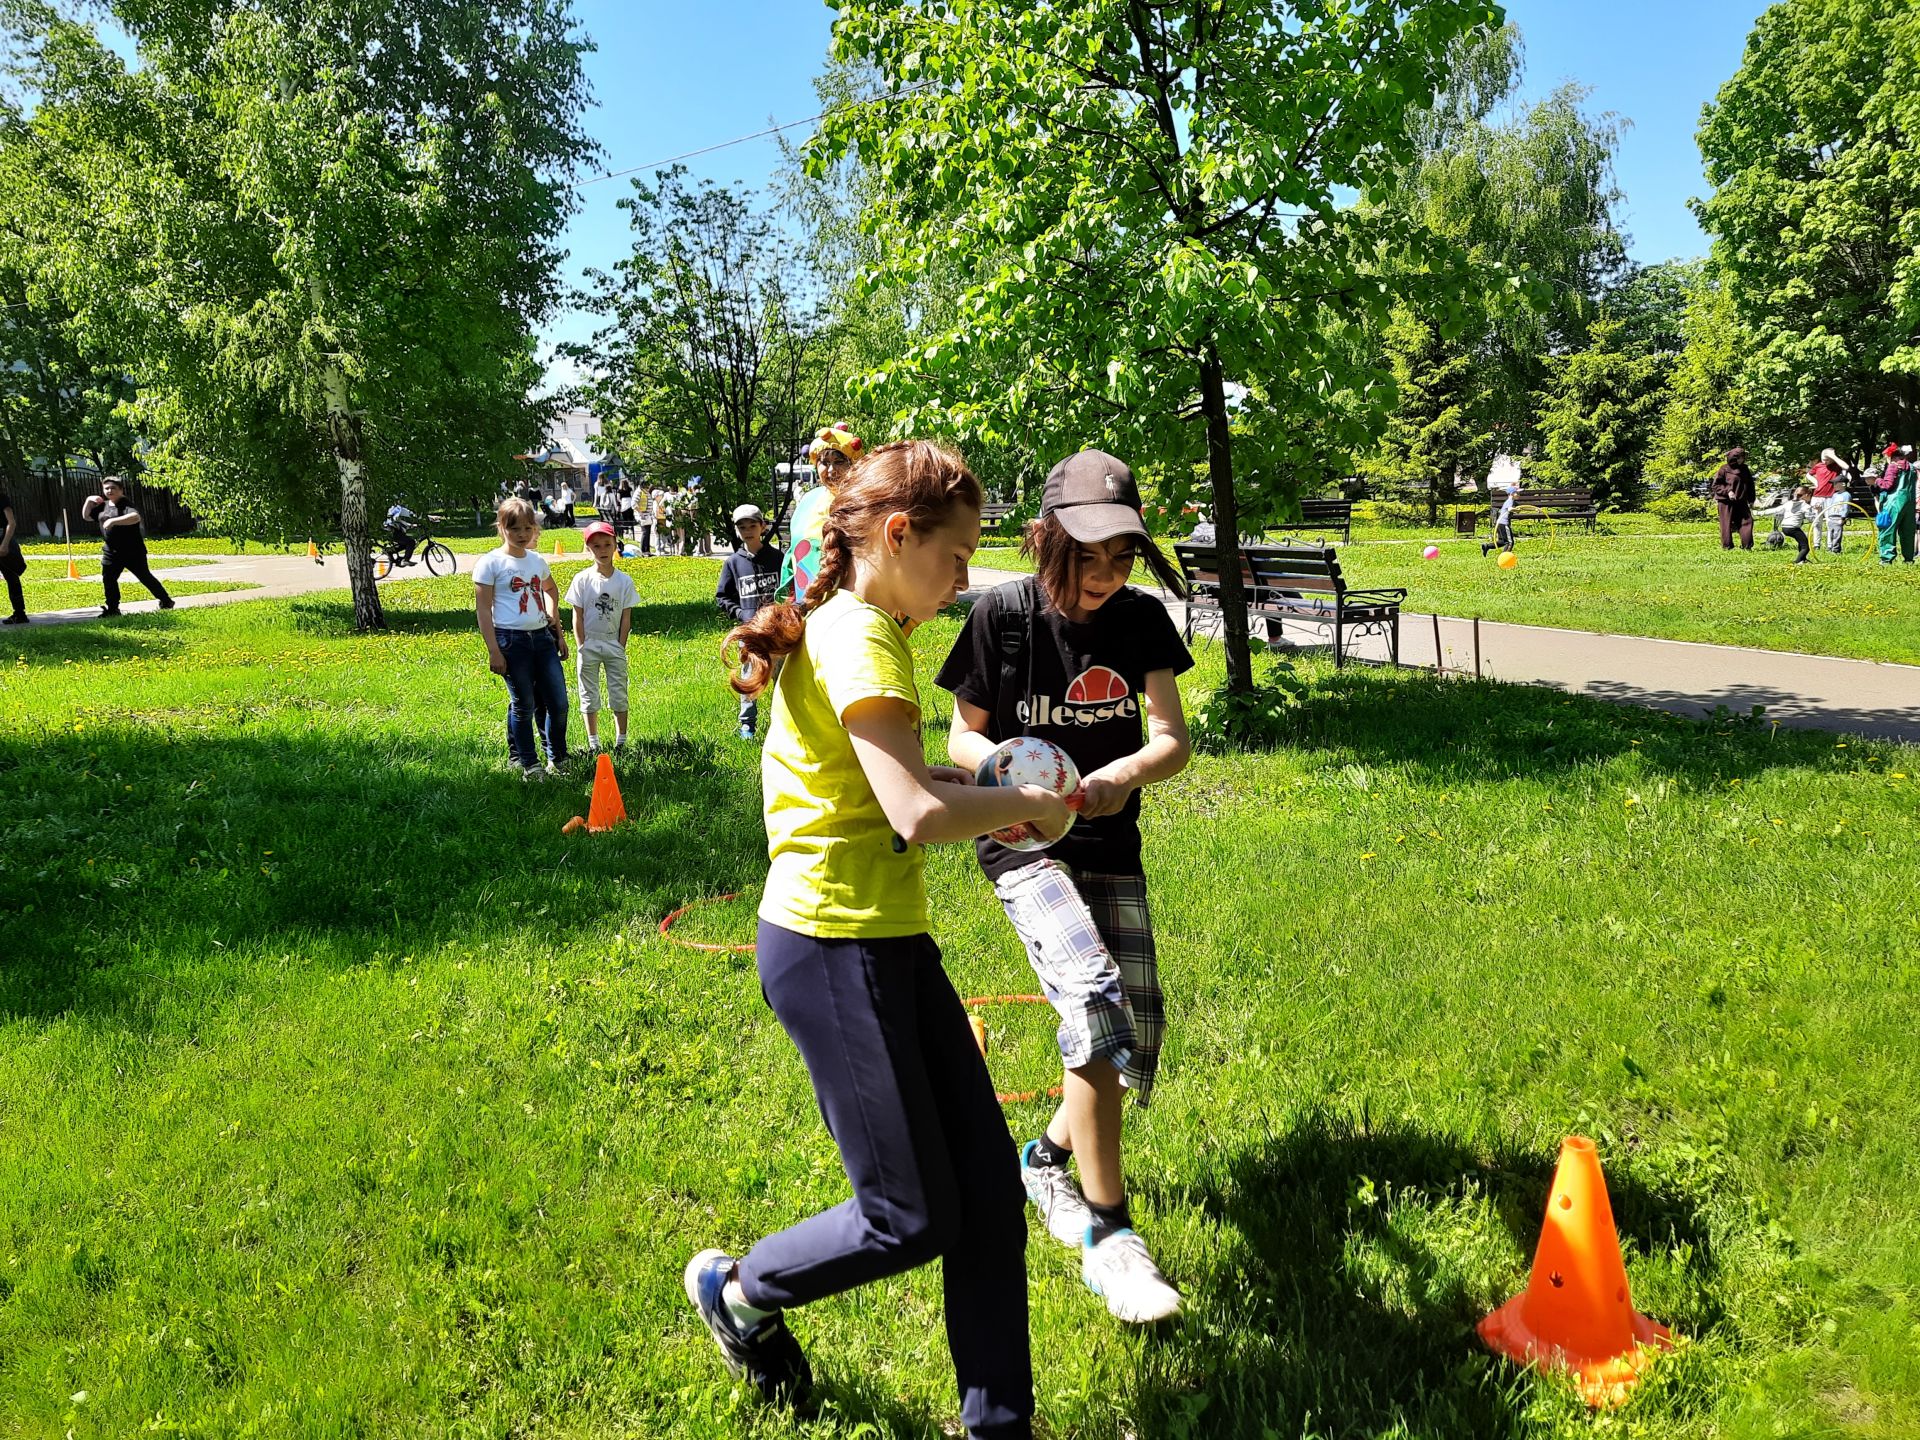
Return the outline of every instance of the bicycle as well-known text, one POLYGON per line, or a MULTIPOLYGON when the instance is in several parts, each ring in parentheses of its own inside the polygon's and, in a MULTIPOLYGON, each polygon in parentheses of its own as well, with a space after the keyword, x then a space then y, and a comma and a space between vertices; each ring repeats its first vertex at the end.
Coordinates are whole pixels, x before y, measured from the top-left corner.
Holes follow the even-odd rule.
POLYGON ((429 574, 437 578, 457 572, 457 559, 454 552, 445 544, 424 536, 419 537, 414 554, 407 555, 404 547, 391 536, 383 534, 376 541, 372 567, 375 581, 387 579, 395 569, 423 563, 429 574))

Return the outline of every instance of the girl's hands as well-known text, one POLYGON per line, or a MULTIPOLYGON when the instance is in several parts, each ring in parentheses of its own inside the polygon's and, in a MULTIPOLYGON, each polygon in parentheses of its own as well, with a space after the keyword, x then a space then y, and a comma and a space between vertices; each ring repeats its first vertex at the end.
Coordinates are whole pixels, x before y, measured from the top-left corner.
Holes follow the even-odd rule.
POLYGON ((935 781, 972 786, 975 782, 975 777, 973 773, 962 768, 951 766, 934 765, 929 767, 929 775, 935 781))
POLYGON ((1064 798, 1049 789, 1037 786, 1021 786, 1018 793, 1033 803, 1034 809, 1027 822, 1045 839, 1050 841, 1058 838, 1066 832, 1072 818, 1064 798))
POLYGON ((508 668, 502 651, 497 648, 493 648, 488 651, 488 667, 491 672, 504 678, 508 675, 508 668))

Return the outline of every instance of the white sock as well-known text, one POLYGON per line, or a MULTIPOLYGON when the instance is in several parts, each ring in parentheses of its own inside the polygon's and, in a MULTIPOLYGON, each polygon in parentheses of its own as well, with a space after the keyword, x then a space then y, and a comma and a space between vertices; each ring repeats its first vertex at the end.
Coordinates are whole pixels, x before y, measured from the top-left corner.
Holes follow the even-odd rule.
POLYGON ((723 1288, 722 1297, 735 1321, 743 1331, 750 1331, 761 1322, 776 1312, 756 1308, 746 1302, 738 1278, 728 1280, 723 1288))

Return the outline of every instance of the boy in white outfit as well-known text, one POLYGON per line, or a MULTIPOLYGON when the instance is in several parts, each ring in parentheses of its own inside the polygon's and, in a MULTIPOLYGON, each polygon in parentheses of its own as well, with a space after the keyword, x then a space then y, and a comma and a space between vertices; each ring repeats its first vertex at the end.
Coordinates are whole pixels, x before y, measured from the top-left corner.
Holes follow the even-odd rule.
POLYGON ((1821 518, 1826 550, 1835 555, 1843 554, 1844 530, 1851 503, 1848 475, 1843 470, 1834 482, 1834 492, 1824 500, 1824 512, 1821 518))
POLYGON ((628 734, 628 668, 626 650, 637 593, 631 578, 613 565, 618 546, 613 528, 602 521, 589 524, 583 537, 595 563, 574 576, 565 597, 570 608, 577 652, 577 683, 590 751, 600 746, 597 724, 602 676, 604 676, 607 707, 613 711, 618 732, 611 748, 623 748, 628 734))

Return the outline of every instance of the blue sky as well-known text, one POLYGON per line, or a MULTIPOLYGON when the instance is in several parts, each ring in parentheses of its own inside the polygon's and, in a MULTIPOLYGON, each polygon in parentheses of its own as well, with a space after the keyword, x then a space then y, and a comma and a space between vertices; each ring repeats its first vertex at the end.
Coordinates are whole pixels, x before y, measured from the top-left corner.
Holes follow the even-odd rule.
MULTIPOLYGON (((1589 110, 1613 112, 1630 123, 1621 140, 1617 176, 1627 198, 1618 218, 1631 235, 1633 257, 1645 262, 1703 253, 1707 245, 1685 204, 1705 191, 1694 137, 1702 106, 1737 67, 1761 0, 1507 0, 1509 18, 1521 27, 1528 57, 1521 99, 1538 98, 1568 79, 1590 88, 1589 110)), ((811 82, 824 57, 833 12, 817 0, 579 0, 577 13, 599 49, 586 60, 597 103, 584 127, 604 147, 603 170, 641 166, 817 113, 811 82)), ((617 178, 581 187, 582 209, 567 232, 568 272, 614 263, 627 249, 625 215, 614 207, 628 182, 617 178)), ((694 176, 763 186, 780 161, 777 143, 764 137, 686 161, 694 176)), ((585 340, 593 330, 590 317, 568 314, 547 327, 549 339, 585 340)), ((785 133, 797 140, 812 128, 802 125, 785 133)))

